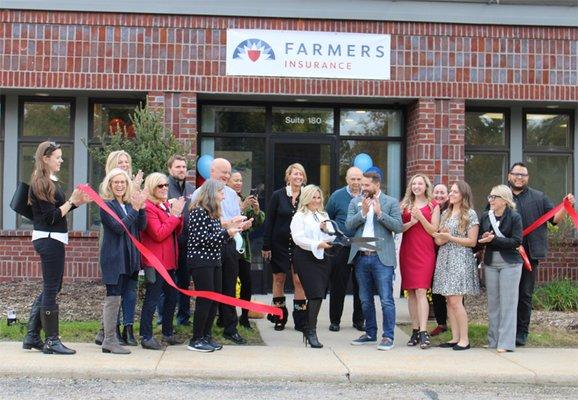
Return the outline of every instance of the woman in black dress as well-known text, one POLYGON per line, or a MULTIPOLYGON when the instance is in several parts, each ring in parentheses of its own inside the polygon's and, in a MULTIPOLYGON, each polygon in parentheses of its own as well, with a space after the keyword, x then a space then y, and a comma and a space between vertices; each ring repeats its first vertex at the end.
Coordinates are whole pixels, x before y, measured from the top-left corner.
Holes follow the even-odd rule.
POLYGON ((264 223, 264 233, 262 253, 263 259, 270 262, 273 278, 272 290, 273 294, 273 305, 282 309, 283 313, 283 319, 269 314, 267 318, 275 324, 275 330, 282 331, 286 325, 288 314, 284 292, 284 287, 287 274, 291 273, 294 286, 294 294, 293 317, 296 330, 303 332, 307 322, 307 315, 305 295, 298 276, 294 272, 292 267, 293 261, 293 250, 295 246, 290 234, 290 223, 296 211, 302 186, 306 184, 307 178, 304 167, 297 162, 287 167, 285 175, 286 187, 273 192, 264 223))
POLYGON ((307 326, 304 332, 304 341, 314 348, 322 348, 323 346, 318 340, 316 332, 317 320, 322 301, 326 296, 331 270, 331 265, 324 253, 330 246, 335 237, 323 232, 325 221, 330 220, 323 207, 323 197, 321 189, 314 185, 305 186, 301 193, 298 209, 294 216, 290 225, 291 234, 296 246, 294 250, 294 268, 302 283, 308 301, 307 306, 308 315, 307 326))
POLYGON ((66 200, 64 191, 56 175, 60 170, 63 161, 61 146, 53 142, 46 141, 39 144, 35 154, 35 168, 31 176, 29 198, 33 214, 33 223, 32 242, 35 250, 40 256, 43 280, 43 291, 36 299, 32 307, 28 328, 28 332, 23 343, 23 348, 41 350, 46 354, 75 354, 77 351, 67 348, 61 341, 59 335, 59 310, 56 298, 61 289, 65 263, 65 246, 68 242, 68 228, 66 215, 75 208, 90 201, 89 197, 78 189, 74 190, 70 198, 66 200), (46 341, 42 342, 40 335, 41 326, 46 334, 46 341))

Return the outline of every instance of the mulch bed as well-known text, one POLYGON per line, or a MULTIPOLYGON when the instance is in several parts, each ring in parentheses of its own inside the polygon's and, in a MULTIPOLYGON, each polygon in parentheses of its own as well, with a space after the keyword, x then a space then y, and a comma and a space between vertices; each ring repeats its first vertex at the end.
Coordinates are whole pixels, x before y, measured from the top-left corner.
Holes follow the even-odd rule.
MULTIPOLYGON (((60 312, 63 320, 74 321, 98 320, 102 314, 102 304, 105 294, 104 286, 96 282, 75 282, 71 283, 65 283, 59 296, 60 312)), ((20 281, 18 282, 6 282, 0 283, 0 311, 5 319, 7 310, 15 310, 18 318, 23 321, 27 318, 30 306, 41 289, 41 281, 20 281)), ((539 326, 563 329, 571 331, 578 331, 578 312, 571 313, 538 311, 532 312, 532 323, 539 326)), ((483 293, 477 296, 470 296, 466 298, 466 307, 471 323, 487 323, 486 300, 486 295, 483 293)), ((140 305, 137 305, 137 315, 140 311, 140 305)), ((142 290, 139 295, 142 299, 142 290)))

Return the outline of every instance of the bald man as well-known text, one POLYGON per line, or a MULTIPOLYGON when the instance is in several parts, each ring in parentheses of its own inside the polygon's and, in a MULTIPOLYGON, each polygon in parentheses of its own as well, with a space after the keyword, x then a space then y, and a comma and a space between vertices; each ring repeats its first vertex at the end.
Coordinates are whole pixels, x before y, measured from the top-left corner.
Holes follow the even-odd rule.
MULTIPOLYGON (((332 269, 330 281, 331 286, 330 305, 330 331, 339 331, 345 296, 350 276, 352 276, 353 288, 354 309, 352 319, 354 327, 361 331, 365 330, 363 313, 359 296, 359 291, 355 274, 351 274, 353 267, 348 261, 350 251, 350 247, 339 247, 336 256, 332 258, 332 269)), ((353 198, 361 194, 361 181, 363 174, 359 168, 355 167, 350 167, 346 174, 346 186, 336 191, 331 195, 327 204, 327 211, 329 218, 336 221, 341 231, 348 236, 354 236, 345 227, 349 204, 353 198)))
MULTIPOLYGON (((231 165, 229 161, 223 158, 215 158, 211 164, 210 173, 210 179, 219 180, 225 182, 224 193, 224 199, 221 204, 221 209, 222 213, 221 220, 224 227, 232 219, 241 215, 240 203, 237 193, 227 185, 231 175, 231 165)), ((224 246, 222 256, 222 293, 227 296, 236 297, 236 284, 238 276, 240 255, 236 249, 235 242, 233 239, 229 239, 224 246)), ((246 344, 246 340, 239 334, 237 329, 238 319, 236 308, 228 305, 219 304, 219 310, 220 318, 224 328, 223 337, 237 344, 246 344)), ((243 230, 251 228, 251 223, 249 222, 243 226, 243 230)), ((198 192, 198 188, 193 195, 193 200, 195 199, 198 192)))

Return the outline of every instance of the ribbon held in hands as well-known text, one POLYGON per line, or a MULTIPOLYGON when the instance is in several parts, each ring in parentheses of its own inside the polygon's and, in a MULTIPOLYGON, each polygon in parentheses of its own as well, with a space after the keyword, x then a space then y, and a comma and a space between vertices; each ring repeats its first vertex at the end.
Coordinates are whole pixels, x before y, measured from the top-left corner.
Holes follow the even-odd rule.
MULTIPOLYGON (((559 204, 551 210, 539 218, 533 223, 529 226, 523 230, 523 236, 526 236, 535 230, 540 226, 548 221, 553 218, 555 214, 564 208, 572 220, 576 228, 578 229, 578 214, 568 199, 569 198, 564 198, 563 202, 559 204)), ((524 266, 528 271, 532 271, 532 267, 528 256, 523 246, 519 246, 518 250, 524 262, 524 266)))
POLYGON ((98 194, 87 184, 81 184, 76 187, 86 194, 102 209, 119 223, 123 228, 132 242, 139 251, 152 265, 151 265, 163 278, 168 284, 180 292, 191 297, 199 297, 204 298, 232 306, 242 308, 261 313, 276 315, 282 319, 283 314, 280 308, 252 302, 209 291, 193 291, 179 288, 174 282, 161 262, 150 250, 139 242, 131 233, 114 211, 112 211, 98 194))

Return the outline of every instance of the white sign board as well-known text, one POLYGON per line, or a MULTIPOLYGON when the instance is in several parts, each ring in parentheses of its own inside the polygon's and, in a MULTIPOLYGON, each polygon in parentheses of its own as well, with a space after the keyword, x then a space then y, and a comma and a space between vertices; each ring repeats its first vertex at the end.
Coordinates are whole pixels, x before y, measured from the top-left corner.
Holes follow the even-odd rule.
POLYGON ((259 30, 228 29, 227 34, 226 75, 262 76, 343 78, 348 79, 373 79, 386 80, 390 79, 390 35, 350 33, 259 30))

